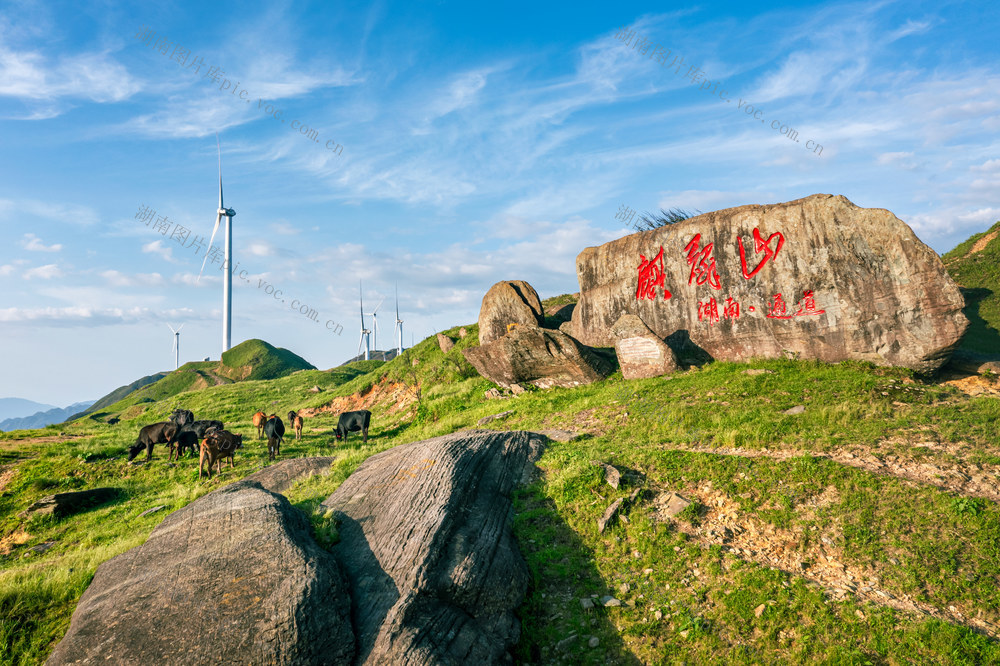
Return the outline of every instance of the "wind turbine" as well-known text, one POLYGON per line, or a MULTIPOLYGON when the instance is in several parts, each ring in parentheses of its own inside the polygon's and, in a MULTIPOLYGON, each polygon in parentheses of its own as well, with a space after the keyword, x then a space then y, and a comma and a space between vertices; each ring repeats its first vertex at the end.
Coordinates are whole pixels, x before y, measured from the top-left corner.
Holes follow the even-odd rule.
POLYGON ((397 355, 401 355, 403 352, 402 321, 399 317, 398 302, 398 286, 397 284, 395 301, 396 305, 395 335, 397 342, 397 355))
MULTIPOLYGON (((225 241, 225 260, 223 266, 224 275, 223 286, 224 290, 222 348, 223 353, 229 350, 231 345, 231 300, 232 290, 231 286, 232 268, 231 258, 232 252, 232 219, 236 213, 234 209, 224 207, 223 200, 221 157, 221 145, 217 134, 217 138, 218 159, 219 165, 219 206, 217 212, 217 216, 209 246, 211 248, 222 218, 226 216, 225 241)), ((206 253, 202 268, 199 274, 199 281, 207 261, 208 251, 206 248, 206 253)))
POLYGON ((377 320, 377 312, 379 308, 384 301, 384 296, 383 298, 373 311, 372 313, 365 313, 372 317, 373 323, 374 334, 372 347, 374 348, 374 351, 378 351, 377 338, 378 329, 377 320))
POLYGON ((183 327, 183 324, 178 327, 179 328, 175 330, 167 323, 168 328, 173 332, 174 336, 173 349, 175 356, 175 370, 177 370, 179 366, 179 335, 180 331, 183 327))
POLYGON ((359 355, 363 346, 365 350, 364 357, 365 360, 369 360, 370 352, 369 344, 371 331, 365 327, 364 321, 363 304, 363 295, 361 289, 361 283, 359 279, 359 294, 361 318, 361 335, 359 343, 358 353, 359 355))

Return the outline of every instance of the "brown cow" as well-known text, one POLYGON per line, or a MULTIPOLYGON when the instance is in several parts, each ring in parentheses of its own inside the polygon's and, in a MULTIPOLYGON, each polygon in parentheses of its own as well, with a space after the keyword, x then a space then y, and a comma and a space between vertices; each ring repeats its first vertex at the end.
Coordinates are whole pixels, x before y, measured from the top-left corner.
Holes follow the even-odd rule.
POLYGON ((289 423, 294 428, 296 440, 300 440, 304 422, 303 417, 299 416, 296 411, 290 411, 288 414, 289 423))
POLYGON ((213 430, 208 432, 201 444, 199 471, 199 480, 203 476, 206 459, 208 463, 208 475, 210 480, 212 476, 212 465, 217 464, 218 473, 221 473, 223 459, 229 458, 230 467, 234 467, 233 455, 236 449, 242 448, 242 434, 234 434, 224 430, 213 430))
POLYGON ((256 427, 258 435, 258 439, 262 439, 263 430, 264 424, 267 418, 265 414, 262 410, 259 410, 253 414, 253 425, 256 427))

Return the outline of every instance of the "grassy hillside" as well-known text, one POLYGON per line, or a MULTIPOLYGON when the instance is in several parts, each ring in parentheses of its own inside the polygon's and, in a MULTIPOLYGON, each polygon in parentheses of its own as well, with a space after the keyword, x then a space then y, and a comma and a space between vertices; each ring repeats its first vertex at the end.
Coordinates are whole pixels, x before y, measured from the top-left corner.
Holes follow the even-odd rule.
POLYGON ((988 231, 973 236, 942 257, 948 272, 961 287, 967 303, 964 312, 970 321, 970 326, 962 341, 961 348, 968 351, 1000 355, 1000 222, 996 222, 988 231))
MULTIPOLYGON (((188 391, 196 391, 204 388, 232 383, 236 381, 268 380, 281 378, 302 370, 315 370, 314 366, 295 354, 283 348, 276 348, 262 340, 252 339, 243 342, 223 354, 221 361, 190 362, 183 365, 174 372, 160 373, 155 381, 142 383, 146 378, 139 380, 140 385, 128 392, 124 386, 98 401, 96 405, 82 414, 103 420, 114 416, 123 417, 123 408, 142 402, 166 400, 188 391)), ((136 412, 132 412, 125 418, 133 418, 136 412)))
POLYGON ((519 612, 524 633, 516 655, 518 663, 1000 664, 1000 511, 998 505, 1000 400, 968 396, 949 385, 928 383, 909 372, 858 363, 829 364, 772 360, 745 364, 717 363, 653 380, 623 381, 620 375, 578 389, 533 390, 499 402, 483 398, 491 384, 477 375, 459 351, 478 342, 476 325, 462 338, 457 327, 447 331, 457 346, 444 355, 433 336, 388 363, 366 361, 329 371, 308 370, 271 380, 250 380, 210 386, 148 403, 135 394, 108 407, 124 420, 114 427, 89 419, 0 438, 0 664, 41 664, 66 629, 75 604, 101 562, 141 543, 165 515, 207 492, 269 464, 250 423, 253 411, 309 410, 302 441, 286 440, 281 456, 337 455, 332 475, 302 483, 288 494, 293 503, 312 517, 322 544, 330 528, 314 510, 366 457, 395 445, 471 428, 484 416, 512 409, 514 413, 488 426, 501 429, 565 429, 580 433, 572 442, 550 442, 539 464, 544 477, 515 496, 515 533, 532 574, 530 594, 519 612), (200 418, 218 418, 248 439, 235 468, 199 482, 194 458, 170 465, 160 445, 151 464, 127 465, 124 453, 140 426, 163 418, 179 403, 200 418), (121 498, 68 519, 19 517, 31 502, 54 492, 99 486, 120 488, 121 498), (331 434, 339 409, 370 408, 374 417, 367 447, 357 437, 334 447, 331 434), (599 534, 596 521, 612 502, 637 490, 641 491, 622 518, 599 534), (606 485, 594 460, 615 464, 626 480, 618 490, 606 485), (672 491, 691 503, 671 518, 665 507, 672 491), (602 605, 605 596, 616 598, 621 605, 602 605))

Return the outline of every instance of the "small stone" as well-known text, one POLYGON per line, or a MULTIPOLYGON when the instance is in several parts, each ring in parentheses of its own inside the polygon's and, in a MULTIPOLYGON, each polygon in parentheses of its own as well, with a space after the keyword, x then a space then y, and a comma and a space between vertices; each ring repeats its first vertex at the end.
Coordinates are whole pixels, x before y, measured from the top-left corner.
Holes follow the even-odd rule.
POLYGON ((652 574, 654 571, 654 570, 650 568, 647 568, 643 570, 644 575, 648 576, 652 574))
POLYGON ((622 605, 621 601, 611 596, 605 596, 601 598, 601 602, 604 607, 619 607, 622 605))
POLYGON ((663 614, 660 610, 656 610, 654 614, 654 618, 657 620, 661 620, 663 616, 663 614))
POLYGON ((766 608, 766 604, 761 604, 754 609, 754 613, 757 618, 761 617, 761 616, 766 608))
POLYGON ((774 374, 774 371, 765 369, 748 369, 744 371, 744 374, 754 376, 752 375, 770 374, 774 374))
POLYGON ((590 598, 581 598, 580 601, 581 607, 585 610, 590 610, 596 607, 593 602, 590 598))
POLYGON ((589 639, 588 644, 589 648, 595 648, 599 646, 600 642, 598 638, 599 637, 593 636, 589 639))
POLYGON ((805 412, 805 407, 802 405, 797 405, 781 413, 788 415, 796 415, 801 414, 805 412))
POLYGON ((556 649, 559 651, 564 651, 571 646, 576 639, 578 635, 574 633, 561 640, 556 644, 556 649))
POLYGON ((160 505, 149 509, 138 515, 139 518, 155 513, 166 508, 162 505, 160 505))
POLYGON ((865 614, 859 609, 855 611, 855 614, 859 619, 864 620, 865 618, 865 614))

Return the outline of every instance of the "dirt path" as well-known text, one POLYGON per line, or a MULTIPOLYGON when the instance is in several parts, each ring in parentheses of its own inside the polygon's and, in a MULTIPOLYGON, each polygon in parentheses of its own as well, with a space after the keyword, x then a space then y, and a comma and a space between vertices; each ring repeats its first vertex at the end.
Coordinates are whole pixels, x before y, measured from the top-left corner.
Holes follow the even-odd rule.
POLYGON ((957 458, 955 463, 947 463, 940 460, 931 461, 890 453, 878 455, 867 449, 859 448, 852 451, 840 451, 829 453, 820 453, 802 450, 780 450, 713 447, 698 445, 679 447, 673 442, 670 449, 751 458, 767 458, 775 460, 784 460, 805 455, 832 460, 838 463, 880 474, 898 477, 919 485, 930 485, 962 495, 983 498, 1000 503, 1000 465, 983 465, 962 461, 967 454, 962 446, 928 443, 913 446, 917 448, 925 448, 936 453, 944 453, 957 458))
MULTIPOLYGON (((689 499, 695 498, 709 509, 698 527, 682 521, 673 521, 675 527, 706 548, 715 545, 721 546, 723 551, 742 560, 782 570, 821 587, 836 601, 852 595, 860 600, 906 612, 927 616, 970 627, 993 638, 1000 638, 1000 625, 997 617, 985 618, 981 609, 974 613, 955 606, 940 608, 889 591, 881 584, 887 573, 874 568, 845 564, 835 539, 840 525, 833 524, 810 534, 810 547, 802 548, 802 532, 780 529, 749 514, 740 512, 738 502, 707 485, 681 490, 682 494, 689 499)), ((837 500, 837 490, 831 486, 804 508, 808 514, 837 500)), ((663 506, 664 494, 654 499, 654 511, 663 506)), ((701 574, 693 568, 690 575, 697 577, 701 574)), ((668 520, 665 515, 659 515, 659 519, 668 520)))

